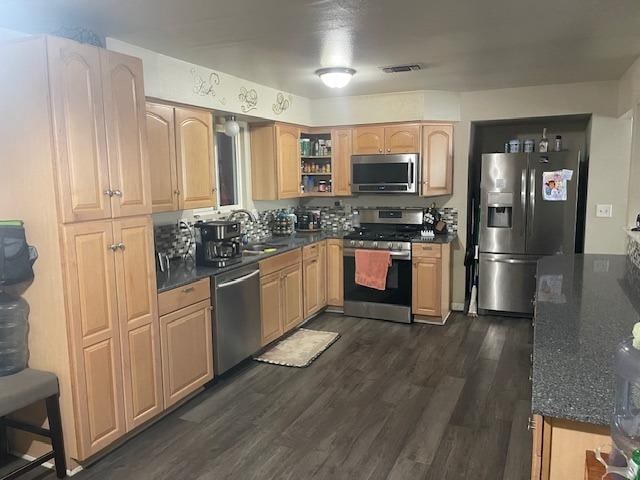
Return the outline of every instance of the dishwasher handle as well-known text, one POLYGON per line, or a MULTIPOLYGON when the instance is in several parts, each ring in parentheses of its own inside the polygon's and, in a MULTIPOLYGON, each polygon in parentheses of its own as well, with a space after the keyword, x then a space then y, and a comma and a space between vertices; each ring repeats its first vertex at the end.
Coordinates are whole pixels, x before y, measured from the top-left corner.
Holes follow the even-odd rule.
POLYGON ((216 286, 216 289, 220 289, 234 285, 235 285, 255 276, 259 274, 259 270, 255 270, 255 271, 249 274, 242 276, 230 281, 221 284, 216 286))

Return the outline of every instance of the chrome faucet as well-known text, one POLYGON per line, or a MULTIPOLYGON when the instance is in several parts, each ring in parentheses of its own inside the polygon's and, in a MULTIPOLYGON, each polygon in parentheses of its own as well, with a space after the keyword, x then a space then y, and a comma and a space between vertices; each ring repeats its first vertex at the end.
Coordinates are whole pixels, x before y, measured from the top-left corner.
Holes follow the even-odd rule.
POLYGON ((227 220, 230 221, 236 216, 239 214, 243 213, 243 214, 247 215, 252 222, 256 223, 259 221, 258 220, 254 214, 248 210, 244 209, 236 209, 238 210, 234 210, 228 215, 227 220))

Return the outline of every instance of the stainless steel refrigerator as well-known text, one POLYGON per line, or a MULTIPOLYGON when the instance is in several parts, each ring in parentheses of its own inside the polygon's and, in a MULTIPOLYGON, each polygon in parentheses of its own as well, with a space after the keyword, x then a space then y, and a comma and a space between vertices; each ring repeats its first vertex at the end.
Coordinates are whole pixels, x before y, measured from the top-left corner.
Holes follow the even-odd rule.
POLYGON ((496 311, 527 315, 533 314, 533 299, 536 287, 536 262, 542 256, 575 252, 579 164, 580 152, 568 152, 496 154, 482 154, 479 248, 478 308, 482 311, 496 311))

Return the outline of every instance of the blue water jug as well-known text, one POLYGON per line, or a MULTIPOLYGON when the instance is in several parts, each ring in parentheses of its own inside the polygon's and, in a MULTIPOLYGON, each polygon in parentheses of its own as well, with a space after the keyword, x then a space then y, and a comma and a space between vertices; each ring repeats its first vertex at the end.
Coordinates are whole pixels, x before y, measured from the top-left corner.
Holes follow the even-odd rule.
POLYGON ((0 291, 0 376, 4 376, 14 374, 26 368, 28 357, 28 345, 27 340, 29 307, 28 303, 21 297, 15 297, 0 291))

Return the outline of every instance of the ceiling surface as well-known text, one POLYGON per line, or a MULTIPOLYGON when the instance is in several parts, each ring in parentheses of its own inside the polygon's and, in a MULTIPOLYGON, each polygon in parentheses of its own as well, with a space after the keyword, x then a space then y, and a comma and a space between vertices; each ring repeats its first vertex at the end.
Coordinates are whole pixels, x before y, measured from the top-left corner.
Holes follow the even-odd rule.
POLYGON ((618 79, 640 53, 640 0, 466 0, 450 1, 416 0, 0 0, 0 26, 32 33, 52 32, 62 28, 87 27, 102 36, 111 36, 162 53, 296 94, 312 98, 426 89, 464 91, 546 84, 618 79), (347 89, 335 90, 326 88, 314 74, 315 69, 327 66, 351 66, 358 72, 347 89), (404 63, 420 63, 425 69, 417 72, 385 74, 377 67, 404 63))

